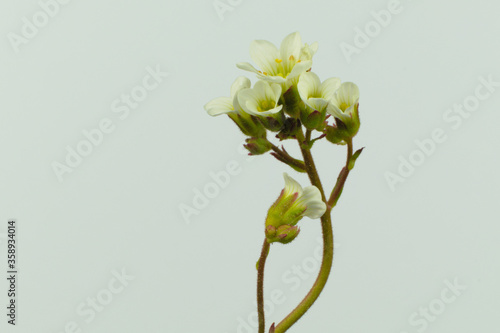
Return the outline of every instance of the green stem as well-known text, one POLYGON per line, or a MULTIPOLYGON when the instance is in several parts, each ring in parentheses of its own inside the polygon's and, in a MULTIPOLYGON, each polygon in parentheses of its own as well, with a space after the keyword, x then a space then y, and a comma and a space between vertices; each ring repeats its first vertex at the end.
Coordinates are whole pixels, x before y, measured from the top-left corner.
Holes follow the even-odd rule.
POLYGON ((339 174, 335 187, 333 189, 327 204, 330 208, 336 207, 335 206, 342 193, 342 191, 350 171, 349 168, 349 163, 352 157, 353 153, 353 148, 352 139, 347 142, 347 147, 348 145, 346 164, 339 174))
POLYGON ((305 147, 309 145, 309 141, 306 141, 301 127, 296 135, 302 155, 303 155, 305 166, 306 171, 308 175, 312 185, 316 186, 320 191, 322 196, 322 200, 326 202, 326 198, 324 192, 323 187, 321 182, 310 150, 305 147))
MULTIPOLYGON (((317 279, 308 293, 298 306, 276 326, 275 333, 282 333, 286 331, 300 319, 305 314, 318 298, 325 286, 332 268, 334 251, 334 243, 331 218, 331 208, 328 204, 325 214, 321 217, 321 221, 323 240, 323 255, 321 267, 317 279)), ((315 165, 309 150, 303 148, 301 141, 305 140, 301 131, 297 138, 303 154, 307 172, 312 184, 319 188, 324 200, 326 201, 321 184, 315 165)), ((348 150, 346 166, 340 173, 339 178, 343 179, 342 184, 337 183, 333 192, 337 196, 339 196, 348 174, 348 167, 349 161, 352 155, 352 142, 348 142, 348 150), (346 169, 347 173, 343 171, 346 169)))
POLYGON ((300 172, 304 172, 305 171, 305 167, 304 162, 301 161, 290 156, 286 151, 282 150, 278 147, 271 143, 271 149, 276 153, 275 157, 282 162, 289 165, 291 167, 300 172))
POLYGON ((257 291, 257 302, 258 312, 259 328, 258 333, 265 333, 265 325, 264 302, 264 274, 265 264, 269 251, 270 247, 270 243, 265 238, 263 245, 260 258, 259 257, 258 266, 257 291))

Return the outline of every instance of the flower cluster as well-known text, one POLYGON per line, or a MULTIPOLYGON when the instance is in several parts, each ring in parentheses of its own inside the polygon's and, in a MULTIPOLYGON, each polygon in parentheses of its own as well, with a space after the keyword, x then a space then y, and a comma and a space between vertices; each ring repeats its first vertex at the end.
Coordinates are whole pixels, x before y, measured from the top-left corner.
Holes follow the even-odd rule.
MULTIPOLYGON (((205 105, 205 109, 210 116, 218 116, 226 113, 247 137, 245 147, 251 155, 260 155, 272 150, 272 155, 295 170, 301 172, 307 172, 305 163, 290 156, 284 149, 280 149, 269 141, 267 134, 272 131, 279 140, 297 139, 304 149, 310 149, 316 140, 325 138, 332 143, 342 145, 351 143, 360 128, 359 112, 359 88, 352 82, 343 82, 338 78, 329 78, 322 82, 318 75, 311 71, 314 56, 318 48, 318 43, 303 44, 299 33, 295 32, 284 38, 279 49, 270 42, 263 40, 254 40, 250 46, 250 55, 257 68, 246 62, 238 63, 236 67, 257 74, 258 81, 252 86, 250 80, 243 76, 237 78, 230 88, 230 97, 216 98, 205 105), (311 136, 314 131, 319 133, 313 140, 311 136), (304 139, 303 129, 307 131, 304 139)), ((326 206, 317 187, 313 186, 303 188, 285 173, 285 188, 279 198, 269 210, 266 222, 266 236, 269 242, 288 243, 298 235, 299 230, 296 224, 304 216, 319 218, 325 213, 326 206)))
MULTIPOLYGON (((205 108, 209 115, 214 116, 226 114, 235 122, 244 134, 252 138, 261 139, 266 137, 266 130, 278 133, 277 137, 283 140, 294 136, 298 120, 306 129, 318 131, 331 142, 337 144, 344 144, 358 133, 360 123, 358 110, 359 102, 359 89, 353 82, 343 82, 338 78, 330 78, 322 82, 317 74, 312 72, 312 59, 318 48, 318 44, 302 44, 300 33, 296 32, 285 37, 279 49, 270 42, 263 40, 254 40, 250 46, 250 55, 258 68, 246 62, 238 63, 236 67, 257 74, 258 80, 252 88, 249 78, 237 77, 231 88, 231 97, 223 97, 217 98, 206 104, 205 108), (327 120, 331 115, 333 120, 329 125, 327 120)), ((263 148, 249 150, 251 154, 261 154, 270 150, 264 140, 258 140, 265 143, 263 148)))

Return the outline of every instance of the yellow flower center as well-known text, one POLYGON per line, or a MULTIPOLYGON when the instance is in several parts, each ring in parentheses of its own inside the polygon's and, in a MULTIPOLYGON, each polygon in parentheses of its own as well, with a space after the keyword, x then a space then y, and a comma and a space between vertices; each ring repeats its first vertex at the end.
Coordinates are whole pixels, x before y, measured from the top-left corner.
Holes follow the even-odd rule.
POLYGON ((275 106, 275 105, 274 101, 268 100, 264 100, 266 101, 261 101, 257 108, 258 111, 260 112, 267 111, 274 108, 275 106))
POLYGON ((340 103, 339 108, 343 111, 344 111, 349 107, 349 103, 348 105, 347 103, 343 101, 343 102, 340 103))

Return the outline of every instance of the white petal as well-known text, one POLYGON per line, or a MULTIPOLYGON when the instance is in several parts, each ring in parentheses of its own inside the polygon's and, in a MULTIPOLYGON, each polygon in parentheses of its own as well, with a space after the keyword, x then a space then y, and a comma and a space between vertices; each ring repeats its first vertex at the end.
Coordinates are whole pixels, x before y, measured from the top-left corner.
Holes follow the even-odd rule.
POLYGON ((258 115, 259 113, 258 109, 259 101, 259 96, 255 89, 248 88, 242 90, 237 94, 237 98, 239 103, 244 111, 250 114, 253 114, 258 115))
POLYGON ((288 74, 287 78, 292 79, 290 78, 294 78, 306 72, 312 65, 312 61, 310 60, 308 61, 303 61, 299 62, 293 67, 292 71, 288 74))
POLYGON ((312 56, 317 52, 318 48, 319 47, 318 42, 316 42, 312 43, 309 47, 310 47, 311 54, 312 56))
POLYGON ((257 93, 259 97, 260 100, 265 99, 266 95, 271 94, 272 92, 270 85, 267 81, 266 81, 261 80, 257 81, 253 88, 257 93))
POLYGON ((281 59, 287 62, 292 55, 297 61, 299 58, 302 45, 302 41, 299 32, 294 32, 285 37, 280 46, 280 51, 281 59))
POLYGON ((278 113, 282 110, 283 106, 284 105, 280 105, 272 109, 264 111, 261 111, 253 114, 257 115, 261 115, 261 116, 273 114, 278 113))
POLYGON ((285 172, 283 175, 285 182, 284 195, 286 196, 291 195, 295 193, 298 193, 300 197, 301 196, 303 191, 302 186, 285 172))
POLYGON ((282 90, 281 85, 274 83, 270 85, 273 92, 273 99, 275 102, 275 104, 277 104, 281 96, 281 94, 282 90))
POLYGON ((311 45, 311 46, 306 43, 301 49, 300 56, 300 60, 304 61, 311 60, 316 52, 318 47, 318 45, 316 42, 311 45))
POLYGON ((356 100, 359 99, 359 89, 356 84, 355 84, 351 82, 344 82, 340 87, 335 94, 338 101, 346 103, 348 105, 353 105, 356 100))
POLYGON ((279 53, 277 47, 270 42, 263 40, 253 40, 250 46, 250 55, 252 59, 258 66, 263 72, 267 72, 269 74, 275 74, 277 62, 276 61, 279 57, 279 53))
POLYGON ((264 75, 260 73, 258 73, 258 78, 264 80, 268 82, 281 84, 287 81, 286 79, 280 76, 276 76, 264 75))
POLYGON ((224 114, 229 113, 234 111, 233 102, 232 104, 232 99, 228 97, 219 97, 207 103, 204 107, 208 114, 212 116, 217 116, 221 114, 224 114))
POLYGON ((251 84, 251 81, 247 78, 243 76, 239 76, 234 82, 231 87, 231 98, 234 99, 235 95, 241 90, 246 88, 250 88, 251 84))
POLYGON ((313 219, 321 217, 325 213, 326 209, 326 204, 322 201, 321 194, 318 188, 314 186, 309 186, 303 189, 303 193, 300 200, 307 208, 304 215, 309 217, 313 219))
POLYGON ((240 69, 245 70, 251 72, 257 73, 258 74, 259 72, 254 66, 247 62, 241 62, 236 64, 236 66, 240 69))
POLYGON ((310 72, 306 72, 301 75, 298 82, 297 86, 299 94, 302 100, 306 102, 310 97, 319 95, 320 87, 320 80, 318 76, 314 73, 310 72))
POLYGON ((341 80, 338 78, 329 78, 322 83, 321 88, 321 95, 324 99, 328 100, 332 99, 333 95, 337 91, 341 84, 341 80))
POLYGON ((320 112, 326 109, 329 103, 329 101, 325 99, 321 98, 309 98, 305 103, 311 107, 313 109, 320 112))
POLYGON ((344 122, 344 123, 350 119, 350 115, 346 114, 334 104, 334 100, 331 100, 327 107, 326 111, 330 114, 336 118, 337 118, 344 122))

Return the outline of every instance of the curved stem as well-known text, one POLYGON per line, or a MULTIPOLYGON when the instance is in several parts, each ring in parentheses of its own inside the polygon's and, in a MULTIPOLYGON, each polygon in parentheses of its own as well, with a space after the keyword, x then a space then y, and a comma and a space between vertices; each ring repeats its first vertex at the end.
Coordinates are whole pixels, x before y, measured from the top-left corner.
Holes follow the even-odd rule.
MULTIPOLYGON (((300 319, 305 314, 318 298, 325 286, 332 268, 334 251, 334 243, 331 218, 331 206, 327 205, 326 213, 321 218, 321 222, 323 238, 323 256, 320 270, 316 280, 309 292, 297 307, 275 327, 275 333, 282 333, 286 331, 300 319)), ((301 139, 305 140, 301 131, 297 138, 299 142, 304 158, 306 165, 306 169, 312 184, 319 188, 324 200, 326 201, 324 194, 319 177, 309 150, 305 149, 301 143, 301 139)), ((339 179, 333 191, 329 201, 334 197, 337 201, 349 172, 348 166, 352 155, 352 141, 348 143, 348 149, 346 165, 339 174, 339 179)))
POLYGON ((323 256, 321 268, 317 278, 312 288, 298 306, 276 326, 275 333, 282 333, 286 331, 300 319, 309 309, 318 298, 327 282, 333 262, 334 249, 333 244, 333 236, 331 218, 331 212, 328 207, 327 210, 321 219, 324 246, 323 249, 323 256))
POLYGON ((270 243, 265 238, 263 245, 260 258, 259 257, 258 266, 257 291, 257 304, 258 310, 259 328, 258 333, 265 333, 265 325, 264 302, 264 274, 265 264, 269 251, 270 247, 270 243))

